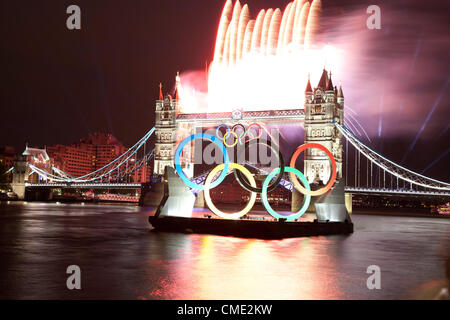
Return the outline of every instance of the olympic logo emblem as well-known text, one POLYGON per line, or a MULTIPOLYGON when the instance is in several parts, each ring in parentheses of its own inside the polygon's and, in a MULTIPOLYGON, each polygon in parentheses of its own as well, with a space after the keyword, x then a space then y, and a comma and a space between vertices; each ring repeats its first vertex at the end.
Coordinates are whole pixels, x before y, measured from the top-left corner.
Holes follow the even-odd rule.
POLYGON ((256 138, 257 140, 262 136, 263 130, 262 126, 258 123, 251 123, 246 129, 244 125, 240 123, 236 124, 230 129, 228 125, 224 124, 217 126, 216 131, 216 137, 221 138, 222 138, 222 141, 225 146, 231 148, 237 145, 238 141, 241 146, 243 144, 242 139, 246 140, 245 139, 246 136, 251 136, 251 139, 255 139, 255 137, 250 130, 251 128, 256 127, 258 128, 258 134, 256 138), (227 139, 230 135, 234 136, 234 142, 230 146, 227 142, 227 139), (221 127, 225 127, 227 131, 222 137, 220 137, 219 133, 221 127), (236 130, 239 126, 242 130, 241 133, 238 135, 236 130))
POLYGON ((241 123, 235 125, 230 129, 228 125, 224 124, 217 126, 215 136, 205 133, 201 133, 193 134, 181 141, 176 150, 174 162, 176 171, 184 183, 191 188, 204 191, 205 200, 210 210, 219 217, 226 219, 237 219, 248 213, 252 208, 256 201, 257 194, 260 193, 263 205, 268 213, 276 219, 285 218, 288 222, 297 219, 305 213, 310 203, 312 196, 319 196, 329 191, 335 183, 337 174, 336 162, 331 152, 323 145, 316 143, 308 143, 298 146, 290 160, 290 166, 284 167, 284 161, 281 151, 274 145, 261 142, 260 138, 263 132, 263 127, 257 123, 250 124, 247 128, 241 123), (203 139, 208 140, 217 145, 223 154, 223 163, 218 165, 212 169, 206 178, 204 185, 196 184, 188 179, 181 168, 180 159, 184 146, 196 139, 203 139), (265 179, 261 187, 257 188, 255 179, 249 170, 238 163, 230 162, 227 149, 235 147, 238 144, 245 144, 246 149, 253 143, 257 143, 265 145, 278 155, 279 161, 279 167, 274 169, 265 179), (294 167, 297 159, 301 153, 310 148, 316 148, 324 152, 330 160, 332 168, 332 172, 328 182, 323 188, 313 191, 306 177, 294 167), (227 175, 229 168, 233 169, 234 177, 244 189, 250 192, 250 197, 245 208, 237 212, 227 213, 219 210, 212 202, 209 190, 215 188, 224 180, 227 175), (275 189, 279 184, 285 172, 289 173, 289 178, 296 190, 305 195, 302 206, 298 212, 287 214, 288 215, 281 214, 272 209, 269 203, 267 193, 275 189), (259 128, 256 137, 249 130, 253 127, 259 128), (235 138, 232 144, 227 143, 227 139, 230 135, 235 138), (226 133, 221 136, 220 128, 226 127, 226 133), (237 127, 241 127, 242 131, 238 136, 236 131, 237 127), (211 181, 219 172, 221 172, 216 181, 211 181), (249 140, 245 141, 246 136, 249 136, 249 140))

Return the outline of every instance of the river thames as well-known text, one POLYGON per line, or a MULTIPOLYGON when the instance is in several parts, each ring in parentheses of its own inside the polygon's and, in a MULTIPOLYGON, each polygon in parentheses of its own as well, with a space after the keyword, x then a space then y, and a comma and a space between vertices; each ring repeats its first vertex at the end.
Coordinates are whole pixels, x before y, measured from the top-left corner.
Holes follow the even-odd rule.
POLYGON ((449 255, 450 233, 450 219, 367 215, 351 215, 356 231, 348 236, 324 236, 278 240, 263 240, 235 238, 207 235, 164 233, 153 232, 148 222, 149 212, 144 208, 122 205, 67 204, 24 202, 0 202, 0 271, 0 299, 267 299, 405 299, 432 298, 445 283, 445 260, 449 255), (67 274, 66 269, 71 264, 81 268, 81 290, 68 290, 66 286, 67 274), (373 264, 381 268, 381 289, 369 290, 366 283, 368 277, 367 268, 373 264))

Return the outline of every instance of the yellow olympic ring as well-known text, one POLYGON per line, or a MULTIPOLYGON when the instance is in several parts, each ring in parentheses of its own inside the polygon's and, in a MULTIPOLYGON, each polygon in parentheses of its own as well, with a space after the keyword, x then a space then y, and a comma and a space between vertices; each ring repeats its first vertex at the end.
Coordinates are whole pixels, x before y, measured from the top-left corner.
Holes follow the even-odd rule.
MULTIPOLYGON (((237 219, 245 215, 251 210, 255 203, 257 194, 255 192, 251 192, 249 201, 244 209, 238 212, 230 213, 226 213, 219 210, 212 202, 209 191, 209 187, 213 178, 216 174, 218 172, 224 169, 224 164, 220 164, 213 169, 208 175, 205 182, 204 187, 204 197, 207 205, 210 210, 216 215, 225 219, 237 219)), ((240 170, 248 180, 252 187, 256 187, 256 183, 254 178, 250 171, 243 166, 236 163, 229 163, 229 167, 236 170, 240 170)))
POLYGON ((223 137, 223 142, 226 147, 230 147, 230 148, 235 146, 236 145, 238 141, 238 137, 236 133, 232 131, 227 131, 223 137), (226 142, 226 137, 227 139, 228 134, 232 133, 235 137, 235 141, 232 145, 228 145, 226 142))

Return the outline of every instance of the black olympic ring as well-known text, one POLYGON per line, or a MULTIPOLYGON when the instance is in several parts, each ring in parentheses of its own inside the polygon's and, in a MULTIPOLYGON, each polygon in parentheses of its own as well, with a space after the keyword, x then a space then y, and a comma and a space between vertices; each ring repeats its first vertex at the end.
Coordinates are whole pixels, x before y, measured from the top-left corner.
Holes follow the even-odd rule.
MULTIPOLYGON (((249 146, 250 142, 257 142, 268 147, 274 152, 278 154, 279 166, 280 171, 276 180, 272 184, 268 186, 267 190, 268 192, 272 191, 277 187, 281 180, 285 171, 284 166, 284 160, 282 154, 278 148, 274 145, 269 145, 264 142, 260 142, 259 139, 252 139, 254 140, 249 140, 245 142, 245 153, 249 146)), ((262 193, 262 188, 254 187, 249 184, 243 176, 243 174, 238 170, 233 170, 235 177, 241 186, 248 191, 253 192, 262 193)))
POLYGON ((236 134, 235 128, 238 126, 240 126, 242 129, 244 133, 246 130, 245 126, 243 124, 239 123, 238 123, 234 125, 233 124, 231 131, 235 132, 236 134))

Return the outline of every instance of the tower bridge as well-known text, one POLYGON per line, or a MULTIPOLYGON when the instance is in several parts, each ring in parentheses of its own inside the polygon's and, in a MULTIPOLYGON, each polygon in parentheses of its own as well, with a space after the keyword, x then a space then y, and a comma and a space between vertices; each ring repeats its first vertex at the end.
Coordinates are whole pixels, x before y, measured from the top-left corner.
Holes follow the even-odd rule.
MULTIPOLYGON (((180 101, 178 95, 179 75, 176 79, 176 91, 173 97, 169 94, 163 95, 161 86, 155 109, 155 125, 134 146, 107 165, 83 176, 74 177, 58 168, 54 167, 46 155, 36 149, 26 148, 26 158, 16 162, 13 174, 13 189, 23 196, 25 188, 81 188, 102 189, 141 188, 149 181, 131 182, 130 177, 143 166, 153 162, 153 175, 160 178, 164 173, 167 166, 174 167, 174 153, 179 142, 196 131, 222 124, 232 126, 238 124, 245 126, 256 122, 263 126, 278 125, 297 125, 304 128, 304 143, 312 142, 320 144, 328 149, 336 160, 337 170, 337 183, 345 183, 345 192, 349 194, 394 195, 444 197, 450 197, 450 184, 427 177, 412 171, 384 157, 362 142, 346 124, 344 113, 345 107, 342 87, 333 86, 331 74, 324 69, 319 82, 314 89, 308 79, 303 108, 281 110, 247 111, 239 109, 232 111, 209 113, 182 113, 180 106, 180 101), (157 138, 152 146, 150 139, 153 135, 157 138), (353 153, 355 161, 351 162, 348 156, 353 153)), ((304 157, 304 174, 311 184, 327 183, 331 172, 331 166, 328 156, 320 150, 308 149, 304 157)), ((195 146, 191 142, 183 150, 180 162, 187 177, 201 184, 206 178, 207 172, 196 173, 194 159, 195 146)), ((246 162, 246 166, 256 174, 266 175, 270 172, 257 165, 246 162)), ((295 191, 287 176, 279 183, 288 190, 295 191)), ((202 196, 200 191, 197 196, 202 196)))

